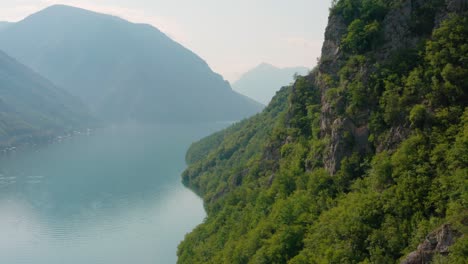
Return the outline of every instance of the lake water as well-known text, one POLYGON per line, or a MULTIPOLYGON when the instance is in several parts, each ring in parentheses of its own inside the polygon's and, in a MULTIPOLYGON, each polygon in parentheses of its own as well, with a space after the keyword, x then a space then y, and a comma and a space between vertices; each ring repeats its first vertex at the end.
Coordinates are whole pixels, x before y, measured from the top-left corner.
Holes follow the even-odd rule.
POLYGON ((180 175, 186 166, 184 159, 185 153, 191 142, 223 128, 226 124, 201 125, 121 126, 98 130, 89 135, 78 136, 34 150, 23 150, 4 155, 0 160, 0 263, 5 264, 156 264, 176 263, 176 247, 187 232, 203 221, 205 214, 201 200, 182 185, 180 175))

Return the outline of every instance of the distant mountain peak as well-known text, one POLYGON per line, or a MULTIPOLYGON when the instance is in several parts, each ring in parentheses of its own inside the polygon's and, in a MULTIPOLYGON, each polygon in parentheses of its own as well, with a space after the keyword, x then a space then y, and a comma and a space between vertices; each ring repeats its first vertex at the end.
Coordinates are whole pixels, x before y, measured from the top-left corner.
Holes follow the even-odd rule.
POLYGON ((37 13, 45 12, 58 11, 64 12, 62 11, 80 12, 95 13, 97 12, 95 12, 78 7, 68 5, 60 4, 56 4, 47 7, 37 13))
POLYGON ((109 19, 120 20, 124 21, 125 20, 117 16, 102 13, 73 6, 60 4, 55 4, 57 5, 52 5, 45 8, 25 18, 23 21, 33 19, 44 19, 53 20, 62 19, 65 21, 63 22, 70 21, 87 19, 92 17, 96 19, 109 19))
POLYGON ((306 74, 308 72, 308 68, 304 67, 294 67, 280 68, 271 64, 263 62, 251 70, 242 75, 240 79, 232 84, 234 89, 239 92, 264 104, 268 104, 271 99, 280 88, 289 84, 293 81, 293 77, 296 73, 302 75, 306 74))
POLYGON ((267 62, 263 62, 246 73, 247 74, 256 70, 274 70, 278 71, 285 70, 297 70, 297 71, 301 72, 308 68, 304 66, 283 67, 279 67, 267 62))
POLYGON ((0 21, 0 30, 2 30, 8 27, 12 24, 13 24, 13 23, 5 21, 0 21))
POLYGON ((276 69, 279 68, 269 63, 263 62, 256 67, 257 68, 274 68, 276 69))
POLYGON ((94 113, 103 119, 115 121, 124 120, 151 121, 215 121, 238 120, 256 113, 262 109, 262 105, 233 91, 227 82, 219 75, 212 71, 204 60, 194 53, 173 40, 153 26, 133 23, 111 15, 102 14, 76 7, 64 5, 52 5, 9 27, 0 33, 0 48, 56 84, 82 99, 94 113))

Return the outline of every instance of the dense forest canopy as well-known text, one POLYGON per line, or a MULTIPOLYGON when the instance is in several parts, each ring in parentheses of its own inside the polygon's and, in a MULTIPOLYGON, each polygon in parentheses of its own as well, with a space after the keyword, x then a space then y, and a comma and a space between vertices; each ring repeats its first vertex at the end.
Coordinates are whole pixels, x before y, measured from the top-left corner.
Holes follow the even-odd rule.
POLYGON ((186 237, 179 247, 179 263, 398 263, 419 263, 432 261, 436 263, 465 263, 468 259, 468 94, 468 4, 461 0, 392 0, 341 0, 333 2, 320 65, 306 77, 298 77, 293 86, 283 88, 262 113, 192 145, 186 158, 190 165, 183 175, 183 182, 203 197, 208 214, 207 220, 186 237))

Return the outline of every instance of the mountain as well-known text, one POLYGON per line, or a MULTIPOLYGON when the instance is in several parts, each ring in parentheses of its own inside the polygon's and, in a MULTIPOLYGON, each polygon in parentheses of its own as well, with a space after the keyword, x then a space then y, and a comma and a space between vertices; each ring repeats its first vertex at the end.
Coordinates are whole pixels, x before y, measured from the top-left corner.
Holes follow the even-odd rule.
POLYGON ((94 122, 90 117, 86 108, 78 99, 72 96, 65 91, 58 88, 50 82, 4 53, 0 51, 0 148, 26 143, 34 143, 45 140, 63 133, 81 129, 94 122))
POLYGON ((304 75, 308 73, 308 69, 304 67, 279 68, 269 64, 263 63, 253 69, 242 75, 232 86, 234 90, 266 105, 270 102, 275 93, 282 87, 288 85, 294 81, 294 75, 304 75))
POLYGON ((4 30, 5 29, 12 24, 8 22, 6 22, 0 21, 0 31, 4 30))
POLYGON ((281 90, 263 112, 193 144, 187 154, 188 169, 183 173, 183 183, 204 198, 207 219, 188 235, 178 248, 179 263, 282 263, 299 264, 322 263, 468 263, 468 59, 468 3, 464 0, 371 0, 367 1, 337 0, 331 8, 319 65, 307 76, 297 78, 294 84, 281 90))
POLYGON ((233 91, 225 80, 219 75, 213 72, 205 62, 195 54, 169 38, 157 29, 149 25, 131 23, 119 18, 68 6, 56 5, 45 9, 10 26, 0 34, 0 48, 39 73, 83 100, 101 118, 115 121, 130 120, 156 122, 221 121, 241 119, 254 114, 262 109, 262 105, 233 91))

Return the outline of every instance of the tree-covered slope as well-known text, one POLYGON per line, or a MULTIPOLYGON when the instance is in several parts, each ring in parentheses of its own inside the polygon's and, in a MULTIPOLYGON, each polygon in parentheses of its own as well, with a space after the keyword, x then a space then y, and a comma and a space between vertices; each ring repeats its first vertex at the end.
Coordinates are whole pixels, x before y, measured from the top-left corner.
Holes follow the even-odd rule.
POLYGON ((232 84, 233 89, 238 92, 256 100, 266 105, 270 102, 272 98, 281 87, 290 85, 294 79, 294 75, 304 75, 308 72, 308 68, 302 67, 279 68, 269 64, 263 63, 243 74, 238 80, 232 84))
POLYGON ((383 1, 338 0, 332 7, 319 66, 308 76, 298 78, 293 86, 282 91, 262 113, 194 144, 186 155, 190 166, 183 175, 183 182, 203 196, 208 216, 178 247, 179 263, 292 263, 296 264, 323 263, 458 263, 467 263, 468 259, 468 40, 468 4, 464 0, 430 1, 406 0, 383 1))
POLYGON ((262 105, 233 91, 227 82, 219 75, 213 72, 205 62, 195 54, 172 40, 157 29, 149 25, 131 23, 119 18, 72 7, 57 5, 45 9, 11 25, 0 33, 0 47, 9 54, 74 95, 78 96, 100 117, 113 121, 132 120, 153 122, 164 121, 168 122, 238 120, 252 115, 263 109, 262 105))
POLYGON ((84 128, 94 122, 88 114, 87 108, 76 98, 55 86, 50 82, 4 53, 0 51, 0 148, 26 143, 33 143, 70 131, 74 129, 78 130, 84 128))

